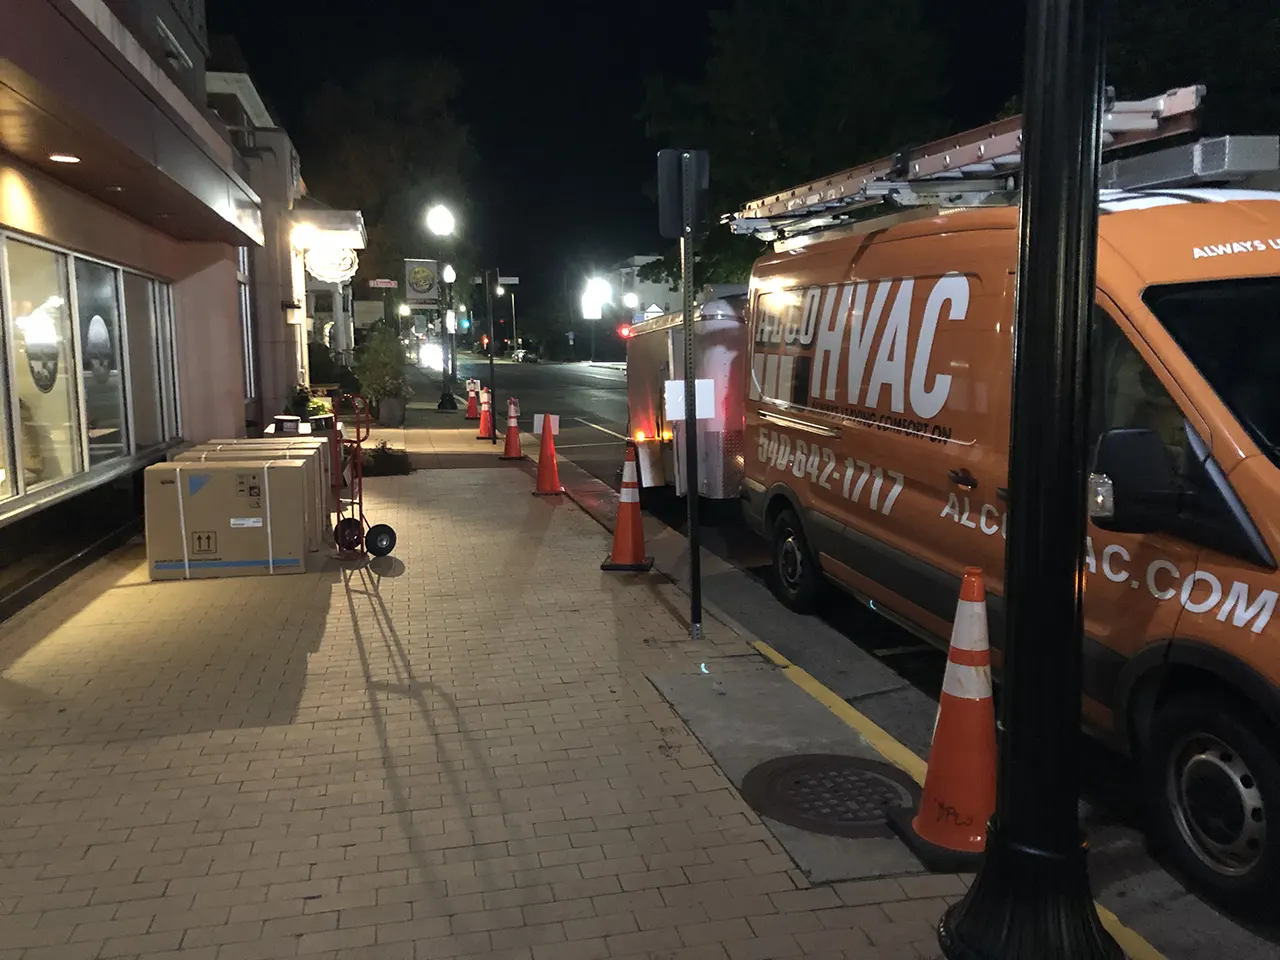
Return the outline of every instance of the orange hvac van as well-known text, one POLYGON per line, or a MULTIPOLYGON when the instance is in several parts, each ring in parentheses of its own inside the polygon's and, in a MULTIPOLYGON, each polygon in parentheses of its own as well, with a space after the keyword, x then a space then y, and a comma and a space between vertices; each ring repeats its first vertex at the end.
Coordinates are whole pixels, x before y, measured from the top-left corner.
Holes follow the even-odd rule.
MULTIPOLYGON (((1278 138, 1224 138, 1163 152, 1164 174, 1186 168, 1176 187, 1102 192, 1089 432, 1100 463, 1091 482, 1105 486, 1114 509, 1092 519, 1086 552, 1084 714, 1090 729, 1140 757, 1154 829, 1193 881, 1233 898, 1257 895, 1280 879, 1280 572, 1280 193, 1192 186, 1280 164, 1278 138)), ((831 224, 828 204, 821 230, 778 236, 776 221, 749 209, 740 215, 758 235, 767 221, 778 243, 753 268, 747 311, 750 368, 743 501, 749 524, 771 541, 777 595, 795 608, 807 608, 824 582, 834 582, 896 622, 942 645, 948 638, 964 567, 978 564, 986 574, 993 646, 1002 642, 1004 554, 1009 512, 1007 481, 1018 219, 1017 206, 942 207, 936 204, 885 218, 831 224)), ((1145 156, 1105 167, 1113 184, 1141 171, 1145 156)), ((795 225, 798 203, 784 214, 795 225)))

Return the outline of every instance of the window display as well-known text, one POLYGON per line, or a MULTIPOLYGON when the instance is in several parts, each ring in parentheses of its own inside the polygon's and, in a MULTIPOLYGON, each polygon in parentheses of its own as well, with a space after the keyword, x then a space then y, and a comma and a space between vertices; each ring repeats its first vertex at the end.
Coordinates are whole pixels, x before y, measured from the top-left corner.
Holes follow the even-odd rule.
POLYGON ((42 502, 62 494, 43 490, 52 483, 69 494, 76 492, 80 475, 92 487, 92 474, 110 470, 145 450, 153 460, 156 448, 179 437, 180 421, 177 398, 171 288, 164 282, 108 264, 85 259, 6 233, 0 233, 0 396, 0 513, 22 513, 26 495, 39 490, 42 502))
POLYGON ((10 239, 6 242, 8 271, 7 312, 13 342, 11 352, 18 410, 10 411, 10 424, 14 423, 22 477, 26 490, 75 474, 80 468, 81 458, 77 410, 75 360, 67 286, 66 257, 50 250, 10 239))
POLYGON ((79 341, 88 439, 89 466, 129 453, 126 427, 124 365, 122 359, 120 319, 117 285, 118 271, 107 266, 77 258, 75 262, 76 295, 80 337, 79 341))

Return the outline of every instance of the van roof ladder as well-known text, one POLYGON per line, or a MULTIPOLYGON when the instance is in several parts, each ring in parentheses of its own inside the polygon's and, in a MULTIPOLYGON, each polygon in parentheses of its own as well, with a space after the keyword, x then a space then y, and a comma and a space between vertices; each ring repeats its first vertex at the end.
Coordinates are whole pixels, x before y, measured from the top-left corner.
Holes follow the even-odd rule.
MULTIPOLYGON (((741 210, 722 219, 736 233, 768 241, 826 229, 841 223, 889 214, 904 207, 951 207, 1001 205, 1016 202, 1021 162, 1023 117, 1018 115, 920 146, 747 203, 741 210)), ((1103 152, 1194 131, 1205 88, 1199 85, 1178 88, 1142 101, 1118 101, 1108 88, 1102 128, 1103 152)), ((1102 181, 1109 187, 1119 186, 1114 177, 1102 181)))

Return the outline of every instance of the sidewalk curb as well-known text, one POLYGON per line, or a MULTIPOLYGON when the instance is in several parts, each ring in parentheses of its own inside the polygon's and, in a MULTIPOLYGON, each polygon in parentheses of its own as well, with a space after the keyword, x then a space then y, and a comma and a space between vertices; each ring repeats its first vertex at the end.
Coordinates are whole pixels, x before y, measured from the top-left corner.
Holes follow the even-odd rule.
MULTIPOLYGON (((780 669, 785 677, 863 737, 876 752, 923 785, 927 762, 809 673, 794 664, 712 602, 704 598, 702 605, 709 614, 749 644, 764 659, 780 669)), ((567 497, 612 534, 615 525, 618 494, 605 484, 565 458, 558 456, 557 460, 567 497), (612 511, 601 510, 600 503, 612 499, 612 511)), ((1116 914, 1095 900, 1095 907, 1103 926, 1117 942, 1129 960, 1168 960, 1165 956, 1135 931, 1124 924, 1116 914)), ((687 594, 677 577, 656 566, 656 570, 687 594)), ((536 463, 536 454, 529 455, 536 463)))

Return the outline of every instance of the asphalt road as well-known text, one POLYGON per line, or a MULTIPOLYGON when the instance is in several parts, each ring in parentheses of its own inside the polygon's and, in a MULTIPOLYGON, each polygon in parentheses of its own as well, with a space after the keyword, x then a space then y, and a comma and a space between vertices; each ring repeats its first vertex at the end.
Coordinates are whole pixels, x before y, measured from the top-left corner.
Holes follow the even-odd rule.
MULTIPOLYGON (((555 438, 557 452, 616 489, 619 483, 618 471, 623 455, 627 424, 627 412, 625 371, 618 365, 593 365, 585 363, 523 364, 500 362, 495 364, 496 423, 500 432, 505 425, 506 401, 513 396, 519 401, 523 428, 529 432, 534 414, 555 414, 560 416, 560 433, 555 438)), ((490 387, 488 360, 458 355, 458 378, 477 378, 490 387)), ((465 391, 459 390, 460 396, 465 399, 465 391)))
MULTIPOLYGON (((1215 960, 1259 960, 1280 955, 1280 921, 1227 915, 1187 892, 1149 857, 1140 832, 1142 818, 1130 764, 1086 737, 1082 792, 1083 823, 1090 839, 1093 884, 1117 909, 1127 901, 1126 915, 1145 918, 1141 926, 1160 933, 1170 956, 1215 960)), ((938 697, 946 655, 834 592, 825 599, 817 622, 794 614, 769 598, 747 619, 753 630, 916 752, 927 756, 934 718, 931 702, 938 697), (901 677, 901 686, 868 694, 854 694, 859 682, 851 672, 850 644, 874 657, 901 677)), ((558 413, 562 419, 557 451, 616 490, 627 428, 625 371, 619 365, 498 363, 495 368, 500 430, 507 396, 518 397, 526 431, 533 413, 558 413)), ((704 547, 733 565, 762 587, 768 583, 768 547, 744 527, 735 502, 704 511, 705 521, 700 531, 704 547)), ((684 500, 672 496, 646 493, 645 510, 672 527, 686 533, 684 500)), ((459 377, 474 376, 489 384, 488 361, 459 357, 459 377)))

